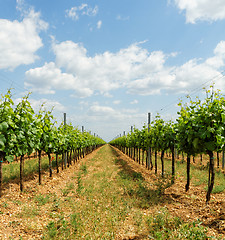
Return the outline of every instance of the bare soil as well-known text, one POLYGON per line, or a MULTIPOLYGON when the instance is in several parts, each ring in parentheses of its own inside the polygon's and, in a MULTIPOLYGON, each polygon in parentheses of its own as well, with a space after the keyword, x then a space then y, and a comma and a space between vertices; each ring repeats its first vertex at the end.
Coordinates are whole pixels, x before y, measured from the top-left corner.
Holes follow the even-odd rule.
MULTIPOLYGON (((38 175, 25 179, 25 189, 23 193, 20 192, 18 183, 12 182, 6 185, 2 198, 0 200, 0 239, 42 239, 46 226, 51 219, 50 214, 52 206, 46 205, 38 209, 33 205, 35 197, 42 195, 52 194, 56 199, 62 197, 62 189, 65 189, 67 183, 73 178, 74 174, 78 172, 82 164, 86 163, 96 155, 99 150, 99 148, 75 164, 57 174, 54 170, 52 179, 47 172, 43 174, 43 184, 38 186, 38 175)), ((205 201, 205 191, 199 186, 195 186, 191 185, 189 191, 185 193, 185 179, 181 177, 177 177, 175 184, 166 190, 160 205, 154 206, 143 210, 145 215, 150 215, 162 207, 166 207, 172 216, 178 216, 187 221, 195 221, 199 219, 208 229, 208 235, 216 238, 214 239, 225 239, 225 193, 212 194, 211 200, 207 205, 205 201)), ((142 175, 149 184, 154 183, 157 177, 155 176, 154 171, 150 171, 125 155, 116 149, 116 157, 126 162, 128 171, 133 171, 141 173, 142 175)), ((116 239, 146 239, 140 235, 138 237, 134 231, 134 227, 129 225, 129 233, 123 234, 122 230, 116 239)), ((82 201, 82 199, 76 198, 76 201, 82 201)), ((92 171, 90 166, 88 166, 89 172, 92 171)), ((68 209, 61 209, 66 213, 68 209)), ((109 154, 106 158, 110 158, 109 154)))

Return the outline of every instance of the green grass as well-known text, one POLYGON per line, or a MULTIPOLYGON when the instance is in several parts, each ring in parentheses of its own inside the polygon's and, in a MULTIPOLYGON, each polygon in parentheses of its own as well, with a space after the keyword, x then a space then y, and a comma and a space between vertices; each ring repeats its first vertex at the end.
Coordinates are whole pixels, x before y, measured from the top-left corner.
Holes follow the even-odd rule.
POLYGON ((63 189, 61 189, 62 194, 63 196, 67 196, 70 192, 72 190, 75 188, 74 183, 72 183, 72 182, 65 185, 67 186, 63 189))
POLYGON ((223 185, 215 185, 212 191, 213 194, 224 192, 225 188, 225 187, 224 183, 223 185))
POLYGON ((83 173, 86 174, 87 174, 88 170, 87 172, 87 168, 86 164, 82 164, 80 168, 80 171, 81 169, 83 173))
MULTIPOLYGON (((179 219, 170 217, 165 211, 161 214, 155 215, 156 220, 151 216, 143 214, 145 210, 154 206, 161 206, 164 200, 162 197, 165 189, 170 180, 167 176, 163 179, 157 180, 158 184, 152 186, 144 180, 142 174, 134 171, 128 166, 126 162, 119 158, 115 150, 105 148, 100 150, 96 156, 84 165, 81 166, 78 173, 76 173, 76 190, 75 195, 65 202, 63 207, 69 208, 70 212, 67 217, 61 214, 55 216, 47 225, 44 239, 117 239, 119 233, 123 236, 129 236, 130 226, 135 229, 134 231, 139 239, 151 239, 150 236, 154 237, 153 239, 163 239, 170 234, 178 239, 201 239, 199 238, 186 238, 183 236, 201 236, 203 240, 206 235, 206 230, 202 227, 200 223, 192 223, 188 224, 183 222, 179 219), (110 156, 106 151, 111 151, 110 156), (92 168, 87 173, 87 169, 92 168)), ((62 202, 66 195, 59 199, 62 202)))
POLYGON ((165 208, 162 208, 161 211, 160 211, 153 216, 147 218, 147 223, 149 234, 149 239, 161 240, 162 239, 186 239, 193 240, 191 239, 200 240, 204 240, 209 239, 207 235, 207 230, 203 227, 201 222, 199 221, 192 222, 188 223, 186 223, 179 218, 177 217, 171 217, 165 208))
MULTIPOLYGON (((166 169, 166 173, 164 178, 158 177, 155 182, 151 184, 145 180, 143 175, 130 167, 120 156, 115 150, 106 145, 99 150, 93 158, 87 160, 77 168, 71 171, 72 175, 63 186, 57 192, 41 194, 37 192, 29 200, 26 204, 20 205, 21 211, 19 217, 25 222, 32 223, 30 229, 35 228, 35 223, 39 222, 44 214, 44 227, 42 231, 42 239, 48 240, 61 239, 69 240, 78 239, 103 239, 107 240, 118 239, 206 239, 206 230, 199 221, 187 223, 178 218, 171 216, 164 206, 168 200, 164 196, 164 191, 171 183, 169 174, 170 162, 165 161, 166 169)), ((185 168, 186 164, 177 164, 177 172, 179 173, 185 168)))
POLYGON ((36 196, 35 195, 34 201, 40 206, 42 206, 51 201, 50 197, 51 199, 51 196, 49 195, 44 195, 40 194, 36 196))
MULTIPOLYGON (((20 162, 14 162, 12 163, 3 165, 3 183, 7 183, 8 182, 15 179, 18 179, 20 175, 20 162)), ((32 159, 27 159, 25 160, 24 169, 24 176, 28 176, 38 172, 38 159, 36 158, 32 159)), ((43 171, 44 171, 48 170, 49 166, 49 162, 48 157, 44 156, 46 157, 42 157, 41 163, 41 167, 43 171)), ((52 160, 52 165, 53 169, 56 168, 56 164, 55 157, 53 161, 52 160)), ((58 163, 60 167, 61 166, 60 164, 62 160, 60 159, 59 159, 58 163)))
MULTIPOLYGON (((191 183, 195 186, 200 186, 207 191, 208 185, 208 169, 205 167, 196 167, 193 165, 191 165, 190 172, 191 183)), ((225 189, 225 183, 224 185, 225 179, 225 175, 220 171, 215 171, 215 184, 212 193, 216 193, 223 192, 225 189)), ((177 178, 182 177, 186 178, 186 162, 178 161, 176 161, 175 169, 176 177, 177 178)), ((165 173, 171 175, 171 160, 166 158, 165 159, 165 173)), ((158 159, 158 169, 162 168, 161 167, 160 159, 158 159)))
POLYGON ((35 218, 33 217, 37 216, 41 215, 40 208, 34 204, 26 204, 22 209, 21 213, 18 215, 22 218, 35 218))

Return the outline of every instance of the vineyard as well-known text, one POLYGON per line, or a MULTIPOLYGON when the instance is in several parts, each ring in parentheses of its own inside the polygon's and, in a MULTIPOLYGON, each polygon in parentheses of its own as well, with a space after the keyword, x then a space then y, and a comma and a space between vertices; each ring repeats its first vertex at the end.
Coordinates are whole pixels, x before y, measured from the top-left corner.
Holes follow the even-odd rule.
POLYGON ((15 107, 10 90, 1 98, 0 105, 0 221, 4 227, 0 227, 0 239, 210 239, 224 239, 225 235, 224 169, 225 107, 225 100, 219 92, 215 92, 212 87, 206 94, 205 100, 189 99, 188 103, 179 103, 180 109, 176 122, 164 121, 158 114, 155 120, 144 125, 141 130, 133 127, 128 134, 118 137, 107 144, 101 139, 64 122, 57 127, 52 112, 45 109, 43 104, 37 114, 32 108, 27 94, 15 107))
POLYGON ((11 94, 10 89, 2 98, 0 102, 0 197, 2 194, 2 178, 3 180, 2 165, 5 162, 14 162, 15 157, 20 159, 20 190, 23 191, 24 159, 25 155, 29 155, 34 152, 38 152, 38 162, 39 184, 43 183, 41 177, 42 174, 41 159, 43 151, 47 154, 49 162, 49 176, 52 177, 52 158, 51 154, 55 154, 57 173, 59 172, 58 157, 62 155, 62 170, 73 163, 71 161, 75 161, 84 156, 105 143, 103 140, 98 137, 93 136, 87 132, 81 132, 70 124, 62 124, 58 127, 55 126, 54 118, 51 111, 44 110, 44 105, 42 105, 37 115, 32 108, 30 102, 28 101, 29 95, 25 96, 15 107, 11 94))
POLYGON ((212 89, 206 91, 206 99, 202 102, 198 97, 194 102, 189 96, 190 102, 183 104, 180 101, 179 105, 181 108, 178 114, 178 118, 176 123, 171 122, 165 122, 160 116, 156 116, 156 120, 139 130, 135 128, 126 136, 119 137, 110 142, 111 144, 117 147, 129 156, 140 163, 142 154, 142 164, 144 160, 144 156, 146 156, 146 168, 153 170, 153 152, 155 156, 154 170, 157 175, 157 153, 160 152, 161 166, 161 176, 164 177, 164 158, 165 152, 171 152, 171 182, 173 185, 175 178, 175 151, 182 154, 183 160, 186 155, 187 169, 187 181, 185 187, 186 191, 189 191, 190 181, 190 165, 191 155, 193 158, 199 154, 201 159, 202 159, 203 154, 207 155, 209 160, 208 163, 208 190, 206 196, 206 202, 210 202, 210 196, 213 189, 215 178, 215 166, 214 156, 217 155, 217 167, 220 167, 219 158, 219 153, 223 151, 222 164, 222 169, 224 169, 224 154, 223 150, 225 149, 225 130, 224 126, 225 122, 225 100, 219 91, 214 93, 212 85, 212 89))

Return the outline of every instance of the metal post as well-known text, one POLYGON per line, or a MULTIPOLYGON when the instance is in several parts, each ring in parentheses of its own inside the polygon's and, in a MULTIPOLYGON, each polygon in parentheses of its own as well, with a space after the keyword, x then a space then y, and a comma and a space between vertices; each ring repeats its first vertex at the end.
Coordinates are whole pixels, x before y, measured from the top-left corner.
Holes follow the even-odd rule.
POLYGON ((64 125, 66 125, 66 113, 64 113, 64 125))

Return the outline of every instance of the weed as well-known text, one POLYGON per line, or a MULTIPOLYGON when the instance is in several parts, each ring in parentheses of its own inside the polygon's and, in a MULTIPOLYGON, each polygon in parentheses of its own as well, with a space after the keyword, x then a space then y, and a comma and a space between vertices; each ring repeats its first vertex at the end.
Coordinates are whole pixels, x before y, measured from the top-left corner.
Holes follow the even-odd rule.
POLYGON ((78 231, 79 227, 80 229, 81 224, 80 220, 81 222, 81 220, 78 214, 77 213, 73 213, 70 217, 70 224, 72 229, 73 235, 76 235, 78 231))
MULTIPOLYGON (((14 237, 13 239, 10 235, 9 240, 14 240, 14 237)), ((20 235, 19 240, 23 240, 23 239, 20 235)))
POLYGON ((144 180, 144 179, 141 173, 139 172, 132 172, 132 175, 133 179, 134 179, 137 180, 135 179, 140 180, 144 180))
POLYGON ((224 191, 225 190, 225 186, 223 185, 218 185, 214 186, 214 187, 212 191, 212 193, 216 194, 214 193, 220 193, 224 191))
POLYGON ((81 193, 83 189, 84 188, 82 184, 81 173, 79 172, 77 179, 77 186, 78 184, 77 190, 76 190, 78 194, 82 194, 81 193))
POLYGON ((170 187, 171 185, 172 187, 172 183, 170 178, 168 174, 164 174, 166 175, 163 177, 160 176, 158 177, 156 183, 155 181, 156 191, 157 195, 160 196, 164 195, 166 189, 170 187))
POLYGON ((60 208, 60 201, 59 200, 55 198, 53 201, 51 208, 51 211, 58 211, 60 208))
POLYGON ((86 164, 82 164, 80 168, 81 171, 85 174, 87 174, 87 168, 86 164))
POLYGON ((118 171, 118 175, 122 178, 120 179, 127 180, 131 180, 131 177, 126 171, 122 170, 119 172, 118 171))
POLYGON ((136 212, 134 216, 133 217, 133 218, 135 222, 136 226, 140 227, 143 221, 143 217, 142 213, 138 212, 136 212))
POLYGON ((60 235, 60 239, 69 239, 70 234, 70 230, 69 225, 67 220, 65 220, 64 215, 60 215, 58 220, 54 221, 50 221, 46 227, 45 236, 44 234, 44 239, 58 239, 60 235))
POLYGON ((35 197, 34 201, 38 203, 39 207, 40 206, 44 205, 50 201, 50 196, 48 195, 44 196, 40 194, 39 195, 35 197))
POLYGON ((47 235, 50 239, 54 239, 57 234, 57 229, 56 225, 54 221, 50 221, 47 226, 47 235))
POLYGON ((12 226, 14 228, 19 225, 20 225, 20 222, 16 221, 10 221, 9 224, 9 226, 12 226))
POLYGON ((207 184, 207 180, 205 179, 196 179, 193 183, 194 186, 199 186, 203 184, 207 184))
POLYGON ((69 184, 68 183, 64 189, 61 189, 62 194, 63 196, 67 196, 72 189, 74 189, 74 184, 72 183, 69 184))
POLYGON ((7 208, 8 207, 8 203, 4 202, 2 203, 2 207, 7 208))
POLYGON ((35 206, 31 205, 27 205, 29 204, 25 205, 22 212, 20 213, 21 217, 25 217, 30 218, 37 216, 40 214, 40 209, 35 206))
POLYGON ((205 228, 201 226, 201 222, 199 221, 188 223, 183 222, 180 218, 176 217, 174 218, 170 216, 165 208, 160 211, 153 217, 148 218, 146 222, 148 227, 149 233, 150 234, 149 238, 156 239, 191 239, 205 240, 208 239, 205 228))
POLYGON ((19 200, 12 200, 13 203, 17 205, 22 205, 24 203, 19 200))

